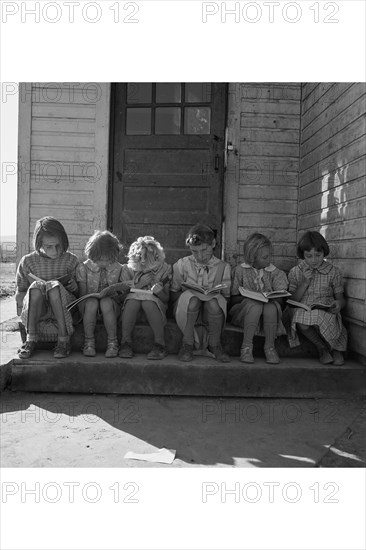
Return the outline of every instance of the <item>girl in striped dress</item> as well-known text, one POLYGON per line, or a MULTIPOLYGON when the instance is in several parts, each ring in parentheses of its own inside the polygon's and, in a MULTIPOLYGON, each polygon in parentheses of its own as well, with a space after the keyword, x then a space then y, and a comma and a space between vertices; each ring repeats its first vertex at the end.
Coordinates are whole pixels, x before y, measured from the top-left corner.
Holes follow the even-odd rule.
POLYGON ((342 365, 344 361, 342 352, 346 350, 347 342, 347 334, 342 322, 340 311, 345 305, 344 291, 342 277, 339 269, 325 259, 329 252, 329 247, 323 236, 318 231, 308 231, 303 235, 298 244, 297 251, 298 257, 302 260, 289 273, 289 290, 292 294, 293 300, 309 305, 316 303, 323 303, 331 306, 329 310, 315 309, 308 311, 298 307, 289 308, 291 320, 291 327, 289 337, 290 346, 295 346, 299 344, 297 329, 315 345, 318 351, 320 362, 324 364, 332 363, 336 365, 342 365))
POLYGON ((70 337, 73 332, 72 317, 66 306, 75 299, 78 288, 75 278, 75 270, 78 263, 77 257, 68 251, 69 241, 64 228, 61 223, 54 218, 48 216, 37 221, 34 232, 33 239, 34 252, 23 256, 18 267, 16 277, 16 293, 17 311, 27 331, 26 341, 18 351, 19 357, 23 359, 30 358, 35 349, 38 339, 43 336, 53 339, 56 330, 57 344, 54 351, 54 358, 64 358, 70 354, 70 337), (62 277, 62 282, 57 279, 62 277), (53 334, 49 331, 53 328, 53 334))

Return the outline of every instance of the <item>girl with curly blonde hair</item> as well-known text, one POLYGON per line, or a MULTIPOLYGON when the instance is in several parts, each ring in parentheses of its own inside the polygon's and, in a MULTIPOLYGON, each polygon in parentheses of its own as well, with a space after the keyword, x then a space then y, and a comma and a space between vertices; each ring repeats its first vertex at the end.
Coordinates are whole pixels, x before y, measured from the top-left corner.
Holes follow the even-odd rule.
POLYGON ((130 284, 131 290, 126 299, 122 314, 122 338, 119 356, 123 358, 132 358, 134 354, 132 347, 132 334, 138 318, 146 319, 153 332, 154 338, 153 347, 147 356, 148 359, 155 360, 163 359, 167 354, 165 343, 164 329, 166 322, 166 313, 169 297, 171 274, 171 266, 166 263, 164 250, 160 243, 151 236, 144 236, 137 239, 130 247, 128 254, 128 263, 123 268, 123 280, 130 284))

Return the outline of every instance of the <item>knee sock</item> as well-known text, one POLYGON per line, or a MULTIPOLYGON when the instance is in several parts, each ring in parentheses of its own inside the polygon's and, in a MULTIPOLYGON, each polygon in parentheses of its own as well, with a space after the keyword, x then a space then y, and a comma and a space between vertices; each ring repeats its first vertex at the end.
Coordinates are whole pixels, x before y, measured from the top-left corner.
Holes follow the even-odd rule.
POLYGON ((254 335, 258 325, 258 323, 253 323, 245 320, 244 325, 244 335, 242 345, 243 348, 248 347, 252 348, 254 335))
POLYGON ((137 317, 139 311, 141 306, 141 302, 136 300, 129 300, 126 305, 122 317, 122 342, 126 342, 126 341, 131 343, 132 339, 132 333, 136 323, 137 317))
POLYGON ((154 342, 165 346, 165 335, 163 322, 161 313, 159 309, 156 304, 149 301, 147 305, 152 307, 143 307, 147 319, 151 328, 153 332, 154 338, 154 342))
POLYGON ((208 343, 210 347, 220 346, 221 342, 221 334, 223 325, 224 317, 223 313, 213 313, 207 312, 208 328, 208 343))
POLYGON ((275 337, 276 339, 277 327, 277 323, 274 323, 264 322, 263 326, 265 337, 265 342, 264 347, 265 349, 272 348, 274 347, 275 337))
POLYGON ((320 355, 324 350, 328 350, 326 344, 314 327, 310 326, 309 327, 309 328, 305 330, 300 330, 301 333, 310 341, 315 345, 320 355))
POLYGON ((188 311, 187 314, 187 320, 183 335, 183 342, 193 346, 194 342, 194 327, 199 313, 199 309, 194 311, 188 311))

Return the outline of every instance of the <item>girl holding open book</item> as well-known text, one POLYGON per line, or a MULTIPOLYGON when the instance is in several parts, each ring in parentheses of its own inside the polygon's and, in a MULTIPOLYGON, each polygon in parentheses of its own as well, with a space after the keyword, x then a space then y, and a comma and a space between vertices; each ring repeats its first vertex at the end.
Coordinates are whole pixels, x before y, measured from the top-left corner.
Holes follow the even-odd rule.
POLYGON ((144 236, 137 239, 130 247, 128 254, 128 264, 123 266, 123 280, 130 285, 130 293, 127 295, 122 314, 122 341, 119 356, 127 359, 133 357, 132 340, 132 334, 138 318, 146 319, 152 329, 154 338, 154 345, 146 357, 150 360, 160 360, 167 356, 164 331, 166 322, 166 313, 169 297, 169 291, 171 276, 171 266, 166 263, 164 250, 160 243, 151 236, 144 236))
POLYGON ((344 361, 342 352, 346 350, 347 342, 347 334, 342 322, 340 311, 345 304, 342 276, 338 268, 325 259, 329 252, 329 247, 323 236, 318 231, 308 231, 301 238, 298 244, 297 253, 300 260, 299 264, 290 270, 289 277, 289 290, 292 294, 292 299, 308 306, 314 305, 314 309, 307 311, 300 307, 293 307, 289 308, 291 320, 291 330, 289 336, 290 346, 297 346, 299 342, 296 331, 298 330, 315 345, 318 351, 320 362, 324 364, 332 363, 336 365, 342 365, 344 361), (317 309, 315 304, 324 304, 328 309, 317 309))
POLYGON ((244 262, 236 267, 234 271, 231 290, 232 304, 229 314, 232 324, 243 327, 244 334, 240 354, 240 360, 245 363, 253 363, 253 339, 255 334, 260 334, 263 330, 265 338, 264 349, 266 361, 273 364, 279 363, 279 358, 275 348, 275 339, 277 335, 285 334, 285 330, 281 320, 282 313, 281 304, 281 299, 270 299, 267 303, 241 295, 241 288, 260 293, 274 291, 286 291, 288 286, 286 274, 271 263, 272 244, 268 238, 259 233, 253 233, 246 240, 244 244, 244 262))
MULTIPOLYGON (((87 260, 79 265, 76 272, 80 296, 98 293, 122 281, 122 264, 118 263, 119 254, 122 248, 117 237, 108 231, 96 231, 88 241, 85 248, 85 253, 87 260)), ((104 356, 111 358, 117 357, 119 349, 117 335, 117 320, 120 313, 120 302, 126 296, 113 293, 102 297, 94 296, 89 297, 79 303, 79 310, 83 317, 84 335, 84 341, 83 354, 89 357, 96 356, 95 341, 95 329, 98 317, 102 317, 107 334, 107 348, 104 356)), ((126 294, 129 289, 126 284, 126 294)))
POLYGON ((19 357, 23 359, 31 358, 39 339, 53 341, 57 337, 57 344, 54 350, 54 358, 66 358, 70 353, 70 337, 73 332, 72 317, 66 306, 75 299, 78 288, 75 278, 75 269, 78 263, 77 257, 68 251, 69 243, 65 230, 61 223, 53 217, 48 216, 37 220, 33 236, 34 252, 23 256, 18 267, 16 277, 16 294, 17 310, 26 329, 26 341, 18 351, 19 357))
POLYGON ((199 224, 191 228, 187 236, 186 242, 192 254, 178 260, 173 267, 173 279, 171 289, 171 294, 174 305, 174 310, 177 323, 183 334, 183 343, 178 357, 182 361, 192 361, 194 347, 200 348, 203 354, 208 343, 208 350, 218 361, 225 362, 231 361, 222 348, 221 343, 221 336, 226 318, 227 301, 230 295, 231 270, 230 265, 214 256, 213 251, 216 245, 215 235, 212 229, 205 225, 199 224), (199 338, 199 331, 194 328, 198 323, 208 331, 208 342, 205 341, 206 330, 205 329, 199 338))

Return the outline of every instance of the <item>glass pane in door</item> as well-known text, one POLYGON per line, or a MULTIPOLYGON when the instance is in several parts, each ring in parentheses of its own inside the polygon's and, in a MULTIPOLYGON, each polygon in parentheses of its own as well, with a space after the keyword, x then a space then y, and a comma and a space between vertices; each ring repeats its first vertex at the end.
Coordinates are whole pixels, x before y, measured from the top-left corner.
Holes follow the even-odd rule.
POLYGON ((168 134, 180 134, 180 129, 181 109, 173 107, 160 107, 156 108, 155 121, 155 134, 159 135, 168 134))
POLYGON ((200 106, 202 107, 189 107, 185 108, 185 115, 184 134, 210 134, 210 125, 211 111, 210 107, 200 106))

